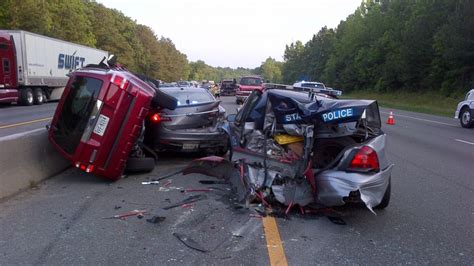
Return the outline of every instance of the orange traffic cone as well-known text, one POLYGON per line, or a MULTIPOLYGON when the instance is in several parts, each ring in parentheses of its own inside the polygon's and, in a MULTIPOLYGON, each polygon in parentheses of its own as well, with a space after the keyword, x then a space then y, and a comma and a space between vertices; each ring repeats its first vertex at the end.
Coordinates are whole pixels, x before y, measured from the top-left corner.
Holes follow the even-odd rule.
POLYGON ((387 121, 388 126, 389 125, 395 125, 393 114, 393 113, 391 110, 387 121))

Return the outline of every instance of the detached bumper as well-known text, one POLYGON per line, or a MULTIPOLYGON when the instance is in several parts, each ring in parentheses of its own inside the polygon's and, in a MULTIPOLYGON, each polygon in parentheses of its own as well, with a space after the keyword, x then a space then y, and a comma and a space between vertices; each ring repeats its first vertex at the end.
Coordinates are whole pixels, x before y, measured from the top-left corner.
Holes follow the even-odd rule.
POLYGON ((323 172, 316 177, 317 199, 319 203, 328 206, 340 206, 345 204, 344 198, 349 196, 352 191, 359 191, 361 199, 369 209, 379 205, 389 184, 393 163, 383 170, 377 173, 371 175, 359 173, 350 173, 341 171, 329 170, 323 172))

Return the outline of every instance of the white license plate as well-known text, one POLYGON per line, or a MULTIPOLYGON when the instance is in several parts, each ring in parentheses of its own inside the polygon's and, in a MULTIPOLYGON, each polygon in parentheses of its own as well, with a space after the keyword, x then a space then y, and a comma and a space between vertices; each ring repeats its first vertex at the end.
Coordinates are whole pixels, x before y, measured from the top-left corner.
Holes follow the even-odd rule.
POLYGON ((183 150, 194 150, 199 148, 199 144, 195 143, 184 143, 182 147, 183 150))
POLYGON ((95 127, 93 131, 96 134, 100 136, 103 136, 108 124, 109 120, 110 120, 109 117, 102 115, 100 115, 98 119, 95 127))

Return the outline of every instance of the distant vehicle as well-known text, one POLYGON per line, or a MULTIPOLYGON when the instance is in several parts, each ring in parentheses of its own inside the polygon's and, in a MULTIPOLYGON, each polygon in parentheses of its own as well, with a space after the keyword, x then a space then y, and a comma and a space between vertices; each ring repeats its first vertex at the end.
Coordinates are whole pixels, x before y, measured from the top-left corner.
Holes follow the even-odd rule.
POLYGON ((342 95, 342 91, 333 89, 334 88, 327 87, 323 84, 325 83, 318 82, 304 81, 300 81, 302 82, 297 82, 293 84, 293 89, 297 91, 310 91, 316 93, 320 93, 332 96, 337 97, 342 95))
POLYGON ((158 86, 161 88, 170 87, 176 87, 177 84, 169 83, 162 83, 158 86))
POLYGON ((228 141, 225 132, 219 129, 225 119, 225 110, 209 91, 203 88, 187 87, 179 87, 173 88, 163 88, 163 91, 177 99, 177 106, 174 110, 166 109, 161 109, 156 112, 147 123, 147 134, 145 138, 145 143, 157 151, 164 151, 169 150, 173 151, 188 152, 205 151, 220 154, 226 154, 228 141))
POLYGON ((0 30, 0 58, 1 62, 0 71, 0 103, 8 103, 17 102, 24 105, 42 104, 49 100, 59 100, 68 80, 67 74, 76 69, 84 67, 88 64, 95 63, 108 56, 108 52, 32 33, 26 31, 8 30, 0 30))
POLYGON ((241 77, 236 89, 236 103, 239 104, 243 104, 248 96, 255 90, 258 90, 262 91, 263 89, 263 79, 259 76, 244 76, 242 77, 241 77))
POLYGON ((237 85, 235 80, 222 80, 220 83, 221 95, 230 95, 232 96, 236 94, 236 91, 237 85))
POLYGON ((456 109, 454 118, 460 120, 460 123, 462 127, 467 128, 471 128, 474 124, 474 89, 471 89, 466 95, 465 100, 461 102, 457 105, 457 109, 456 109))
POLYGON ((144 136, 144 123, 149 114, 149 110, 155 108, 165 108, 172 109, 176 107, 176 99, 161 91, 147 78, 143 80, 126 70, 111 63, 107 64, 101 63, 72 72, 48 130, 48 136, 49 140, 62 156, 69 160, 71 164, 88 173, 114 180, 119 179, 125 170, 132 171, 150 171, 154 168, 155 162, 152 156, 147 157, 141 141, 144 136))
POLYGON ((187 87, 192 86, 192 83, 188 81, 178 81, 177 84, 177 86, 182 87, 187 87))

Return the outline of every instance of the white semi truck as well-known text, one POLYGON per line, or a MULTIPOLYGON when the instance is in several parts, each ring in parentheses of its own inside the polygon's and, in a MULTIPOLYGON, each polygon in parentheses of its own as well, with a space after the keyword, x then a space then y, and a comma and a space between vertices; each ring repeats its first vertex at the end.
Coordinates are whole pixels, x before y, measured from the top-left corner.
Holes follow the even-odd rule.
POLYGON ((0 30, 0 103, 9 103, 16 102, 22 105, 26 105, 41 104, 49 100, 57 100, 59 99, 68 80, 67 74, 76 69, 84 67, 88 64, 98 64, 103 58, 108 56, 108 52, 101 50, 52 38, 24 31, 16 30, 0 30))

